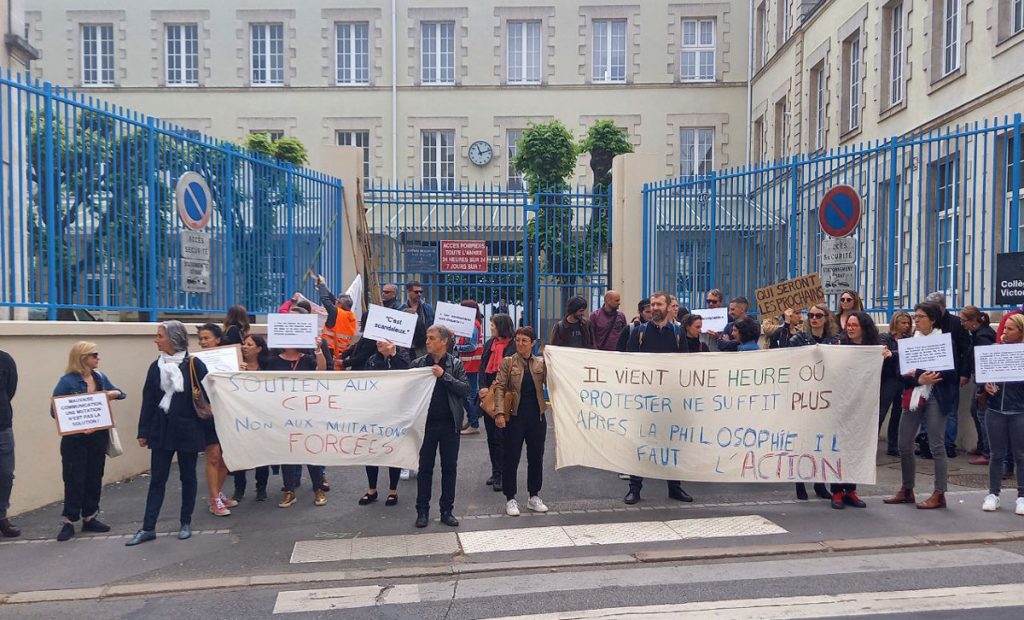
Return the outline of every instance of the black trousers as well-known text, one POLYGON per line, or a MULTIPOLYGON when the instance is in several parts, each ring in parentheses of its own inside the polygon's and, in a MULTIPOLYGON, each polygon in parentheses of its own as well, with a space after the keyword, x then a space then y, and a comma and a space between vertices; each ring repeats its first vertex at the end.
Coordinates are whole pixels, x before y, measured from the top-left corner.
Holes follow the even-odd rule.
MULTIPOLYGON (((255 468, 255 480, 257 489, 265 489, 269 479, 270 469, 268 465, 255 468)), ((232 475, 234 482, 234 487, 236 492, 244 493, 247 487, 247 473, 251 470, 232 471, 232 475)))
POLYGON ((852 491, 856 491, 856 484, 842 483, 830 483, 830 491, 832 494, 839 493, 844 493, 852 491))
POLYGON ((69 522, 76 522, 81 517, 92 517, 98 512, 106 459, 106 451, 109 440, 109 431, 104 430, 86 434, 62 436, 60 448, 64 489, 64 504, 63 515, 69 522))
POLYGON ((887 440, 887 451, 892 452, 898 451, 899 423, 902 412, 902 397, 903 387, 902 382, 890 380, 883 380, 881 387, 879 411, 879 431, 888 413, 889 419, 886 436, 887 440))
MULTIPOLYGON (((301 485, 301 477, 302 465, 281 465, 283 481, 283 486, 286 491, 294 491, 301 485)), ((310 476, 314 491, 323 489, 323 483, 325 471, 325 467, 317 465, 306 465, 308 471, 310 476)))
POLYGON ((491 476, 501 476, 504 464, 504 436, 505 430, 497 428, 492 418, 484 412, 482 415, 484 422, 487 439, 487 443, 491 467, 491 476))
MULTIPOLYGON (((640 492, 643 486, 644 477, 640 477, 631 475, 629 481, 629 490, 632 491, 640 492)), ((676 481, 668 480, 667 483, 668 489, 670 493, 676 490, 680 490, 682 489, 680 481, 676 481)))
MULTIPOLYGON (((368 488, 376 489, 379 473, 379 467, 375 466, 367 466, 365 467, 368 484, 368 488)), ((400 479, 401 469, 402 468, 388 467, 389 481, 389 490, 396 490, 400 479)))
POLYGON ((433 473, 438 453, 440 453, 441 469, 441 486, 440 509, 442 513, 450 513, 453 509, 455 497, 457 474, 457 464, 460 445, 460 435, 453 419, 449 419, 450 425, 433 425, 428 421, 420 454, 417 478, 417 490, 416 507, 417 513, 428 513, 431 499, 433 473))
POLYGON ((198 453, 159 449, 153 448, 151 452, 151 475, 146 504, 143 529, 147 531, 154 531, 164 501, 166 485, 170 474, 171 462, 177 453, 182 491, 180 518, 180 524, 190 524, 195 506, 198 489, 196 471, 198 453))
POLYGON ((543 458, 547 427, 545 418, 535 411, 529 413, 511 416, 504 430, 504 460, 502 472, 503 490, 507 500, 515 499, 517 492, 517 479, 518 467, 521 459, 524 442, 526 446, 528 467, 527 486, 530 497, 538 495, 543 484, 543 458))

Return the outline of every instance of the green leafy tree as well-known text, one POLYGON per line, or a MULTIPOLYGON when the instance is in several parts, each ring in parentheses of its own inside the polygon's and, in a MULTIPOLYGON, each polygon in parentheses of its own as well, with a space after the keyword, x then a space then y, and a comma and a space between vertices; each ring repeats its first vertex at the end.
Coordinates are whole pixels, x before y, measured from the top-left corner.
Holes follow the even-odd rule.
POLYGON ((633 152, 633 147, 625 130, 616 126, 612 120, 600 120, 589 128, 587 133, 578 146, 579 153, 590 153, 590 167, 594 176, 593 194, 606 194, 611 185, 611 176, 612 162, 615 156, 633 152))

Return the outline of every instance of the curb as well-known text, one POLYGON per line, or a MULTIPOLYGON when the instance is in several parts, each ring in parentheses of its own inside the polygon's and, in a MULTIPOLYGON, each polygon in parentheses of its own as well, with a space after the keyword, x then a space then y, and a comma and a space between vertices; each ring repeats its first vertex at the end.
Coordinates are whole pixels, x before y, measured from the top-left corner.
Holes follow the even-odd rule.
POLYGON ((217 578, 79 588, 0 593, 0 606, 20 604, 97 600, 256 587, 289 586, 304 584, 426 577, 447 577, 505 572, 513 568, 554 570, 583 567, 636 565, 667 562, 843 552, 968 544, 988 544, 1024 540, 1024 531, 971 532, 857 539, 842 539, 805 543, 792 543, 773 545, 754 545, 667 551, 648 551, 624 555, 589 556, 541 561, 523 561, 480 563, 460 563, 419 567, 324 571, 217 578))

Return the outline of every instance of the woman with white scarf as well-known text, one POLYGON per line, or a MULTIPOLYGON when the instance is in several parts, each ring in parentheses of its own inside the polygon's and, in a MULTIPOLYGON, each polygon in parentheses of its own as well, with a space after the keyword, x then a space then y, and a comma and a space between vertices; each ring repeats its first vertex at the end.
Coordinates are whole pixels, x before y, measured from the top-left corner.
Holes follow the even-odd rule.
POLYGON ((142 527, 125 545, 132 546, 155 539, 157 521, 163 502, 172 461, 177 453, 182 491, 179 540, 191 538, 191 521, 197 494, 197 478, 196 469, 198 453, 205 449, 205 434, 201 419, 197 416, 192 397, 192 372, 200 383, 208 371, 199 359, 190 360, 187 353, 188 336, 184 325, 178 321, 166 321, 159 326, 155 343, 160 353, 159 358, 151 364, 144 384, 138 434, 139 445, 151 449, 151 474, 144 519, 142 527))
MULTIPOLYGON (((887 504, 916 504, 918 509, 946 508, 945 494, 947 485, 947 459, 944 441, 947 415, 959 395, 959 368, 939 372, 915 370, 901 376, 905 388, 903 396, 903 410, 899 427, 899 445, 902 474, 902 486, 896 494, 883 500, 887 504), (929 443, 934 459, 935 480, 933 494, 926 500, 917 504, 914 491, 916 464, 914 452, 914 443, 922 418, 926 419, 929 443)), ((940 333, 939 324, 944 312, 943 307, 931 302, 916 305, 913 317, 916 325, 915 337, 925 337, 940 333)), ((952 341, 954 361, 960 359, 958 343, 956 337, 952 341)))

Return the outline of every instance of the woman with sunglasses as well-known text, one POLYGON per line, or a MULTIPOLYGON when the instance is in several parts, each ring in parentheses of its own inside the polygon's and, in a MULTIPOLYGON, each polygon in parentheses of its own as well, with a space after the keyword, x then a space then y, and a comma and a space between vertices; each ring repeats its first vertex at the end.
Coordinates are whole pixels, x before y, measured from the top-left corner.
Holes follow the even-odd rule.
POLYGON ((847 320, 853 312, 863 312, 864 308, 863 303, 858 293, 852 290, 845 290, 840 294, 839 301, 839 309, 836 316, 840 329, 844 329, 847 320))
MULTIPOLYGON (((60 448, 64 489, 63 525, 56 539, 61 542, 69 540, 75 533, 74 523, 81 517, 83 521, 82 531, 102 533, 110 531, 110 527, 97 519, 109 439, 109 430, 100 430, 62 436, 60 448)), ((111 384, 106 375, 98 371, 100 356, 95 343, 80 341, 71 347, 65 372, 53 390, 53 396, 64 396, 89 393, 104 392, 108 401, 125 399, 125 393, 111 384)), ((51 407, 51 416, 56 415, 51 407)))

